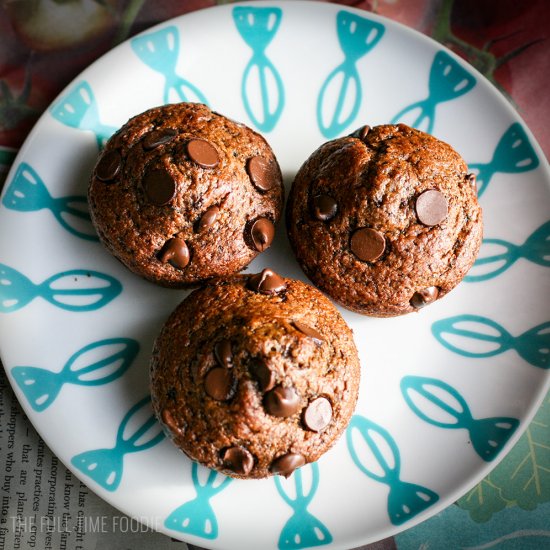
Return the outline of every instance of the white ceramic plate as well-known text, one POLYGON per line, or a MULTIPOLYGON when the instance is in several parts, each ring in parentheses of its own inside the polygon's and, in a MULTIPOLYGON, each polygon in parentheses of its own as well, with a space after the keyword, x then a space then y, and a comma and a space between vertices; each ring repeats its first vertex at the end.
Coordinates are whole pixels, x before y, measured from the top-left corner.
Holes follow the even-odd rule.
MULTIPOLYGON (((512 446, 531 418, 549 386, 549 170, 543 154, 513 109, 478 73, 436 43, 415 32, 368 13, 325 3, 269 2, 226 6, 194 13, 162 24, 119 46, 83 72, 41 118, 20 153, 5 185, 0 212, 0 335, 2 360, 23 408, 50 447, 72 471, 109 503, 174 537, 212 548, 296 548, 322 545, 349 548, 393 534, 443 509, 484 476, 512 446), (363 369, 360 401, 347 435, 314 466, 306 466, 288 480, 230 481, 193 465, 164 438, 151 415, 148 400, 148 362, 152 343, 165 318, 186 293, 158 288, 131 275, 98 244, 86 214, 85 196, 88 176, 103 140, 131 116, 164 101, 205 99, 213 108, 264 132, 279 158, 287 183, 310 153, 326 139, 349 133, 362 124, 376 125, 398 119, 416 125, 451 143, 478 173, 486 236, 479 261, 466 281, 444 299, 416 314, 394 319, 371 319, 343 312, 355 334, 363 369)), ((251 265, 251 272, 269 264, 287 276, 303 278, 280 227, 274 246, 251 265)))

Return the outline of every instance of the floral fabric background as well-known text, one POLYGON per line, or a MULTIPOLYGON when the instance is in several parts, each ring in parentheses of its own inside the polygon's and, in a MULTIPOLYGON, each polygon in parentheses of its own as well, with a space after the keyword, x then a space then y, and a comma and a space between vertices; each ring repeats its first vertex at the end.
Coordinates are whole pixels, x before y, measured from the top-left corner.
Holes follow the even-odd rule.
MULTIPOLYGON (((37 119, 62 89, 89 64, 123 40, 161 21, 195 10, 231 2, 227 0, 159 0, 1 0, 0 5, 0 187, 19 148, 37 119)), ((380 14, 416 29, 439 41, 466 59, 495 85, 514 106, 530 128, 547 156, 550 152, 550 132, 548 124, 550 109, 550 74, 548 70, 550 26, 550 5, 547 0, 342 0, 335 2, 380 14)), ((541 548, 550 546, 550 396, 547 397, 535 419, 513 450, 489 476, 452 506, 426 522, 376 546, 380 548, 541 548)))

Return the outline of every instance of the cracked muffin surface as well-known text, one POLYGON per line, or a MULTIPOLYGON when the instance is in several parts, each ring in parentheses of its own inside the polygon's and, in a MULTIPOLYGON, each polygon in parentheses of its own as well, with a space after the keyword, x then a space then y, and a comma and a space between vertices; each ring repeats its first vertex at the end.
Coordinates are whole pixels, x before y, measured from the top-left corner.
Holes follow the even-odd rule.
POLYGON ((289 476, 300 466, 315 461, 332 446, 348 424, 357 401, 360 373, 358 357, 351 331, 335 307, 318 290, 303 282, 284 278, 266 268, 259 275, 236 275, 225 280, 216 280, 190 294, 169 317, 155 343, 150 371, 153 409, 174 444, 192 459, 233 477, 260 478, 276 474, 289 476))
POLYGON ((90 180, 88 195, 91 216, 101 241, 107 249, 133 272, 151 281, 165 286, 192 287, 211 277, 225 276, 238 272, 271 244, 282 209, 284 191, 280 169, 272 150, 263 137, 247 127, 212 111, 203 104, 180 103, 153 108, 131 119, 111 137, 98 159, 90 180))
POLYGON ((482 212, 477 200, 475 178, 460 155, 449 145, 425 133, 400 124, 360 128, 349 136, 336 139, 321 145, 300 168, 292 185, 286 209, 287 230, 293 251, 303 270, 315 285, 346 308, 368 315, 386 317, 416 311, 442 297, 460 282, 475 261, 482 239, 482 212))

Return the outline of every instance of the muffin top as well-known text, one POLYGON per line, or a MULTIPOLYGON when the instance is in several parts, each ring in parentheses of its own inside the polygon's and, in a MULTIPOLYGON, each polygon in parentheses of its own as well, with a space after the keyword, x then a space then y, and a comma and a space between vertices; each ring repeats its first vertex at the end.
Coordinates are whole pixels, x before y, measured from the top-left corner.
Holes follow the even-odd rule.
POLYGON ((451 146, 425 133, 400 124, 361 128, 351 135, 328 142, 319 147, 301 167, 292 186, 287 206, 287 225, 290 242, 299 263, 309 278, 333 299, 351 310, 374 316, 393 316, 415 311, 443 296, 460 282, 474 262, 482 240, 482 212, 478 204, 474 176, 469 173, 465 162, 451 146))
POLYGON ((180 287, 194 286, 211 277, 231 275, 244 268, 250 261, 271 244, 282 209, 284 191, 280 169, 272 150, 261 136, 247 127, 212 111, 203 104, 179 103, 151 109, 129 120, 109 141, 99 157, 90 181, 88 196, 92 219, 102 242, 117 258, 136 274, 161 285, 180 287))
POLYGON ((351 331, 336 309, 318 290, 300 281, 283 278, 267 268, 262 273, 249 276, 236 276, 224 281, 217 281, 191 293, 170 316, 156 341, 151 366, 151 381, 153 408, 175 444, 194 460, 233 477, 260 478, 275 474, 290 475, 297 467, 316 460, 330 448, 346 427, 356 404, 360 374, 358 358, 351 331))

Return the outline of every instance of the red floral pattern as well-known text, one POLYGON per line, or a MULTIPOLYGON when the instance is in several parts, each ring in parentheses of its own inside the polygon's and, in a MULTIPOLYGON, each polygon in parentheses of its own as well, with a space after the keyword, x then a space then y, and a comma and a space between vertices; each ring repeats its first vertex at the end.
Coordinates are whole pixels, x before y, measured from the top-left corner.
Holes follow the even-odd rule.
MULTIPOLYGON (((52 4, 58 12, 49 14, 47 18, 37 10, 16 11, 8 7, 17 3, 6 2, 0 11, 0 146, 16 149, 21 145, 33 124, 61 89, 88 65, 120 41, 157 23, 187 12, 229 2, 225 0, 189 0, 183 3, 172 0, 133 0, 127 1, 111 0, 107 2, 98 2, 97 12, 84 18, 78 12, 65 10, 66 3, 52 4), (77 33, 60 36, 57 28, 52 26, 51 21, 57 21, 59 25, 79 29, 77 33)), ((550 132, 547 121, 550 110, 550 96, 547 92, 550 82, 547 61, 549 57, 550 11, 546 0, 519 2, 514 0, 358 0, 333 0, 337 3, 375 12, 410 26, 435 38, 465 58, 486 76, 514 103, 546 153, 550 153, 550 132)))

